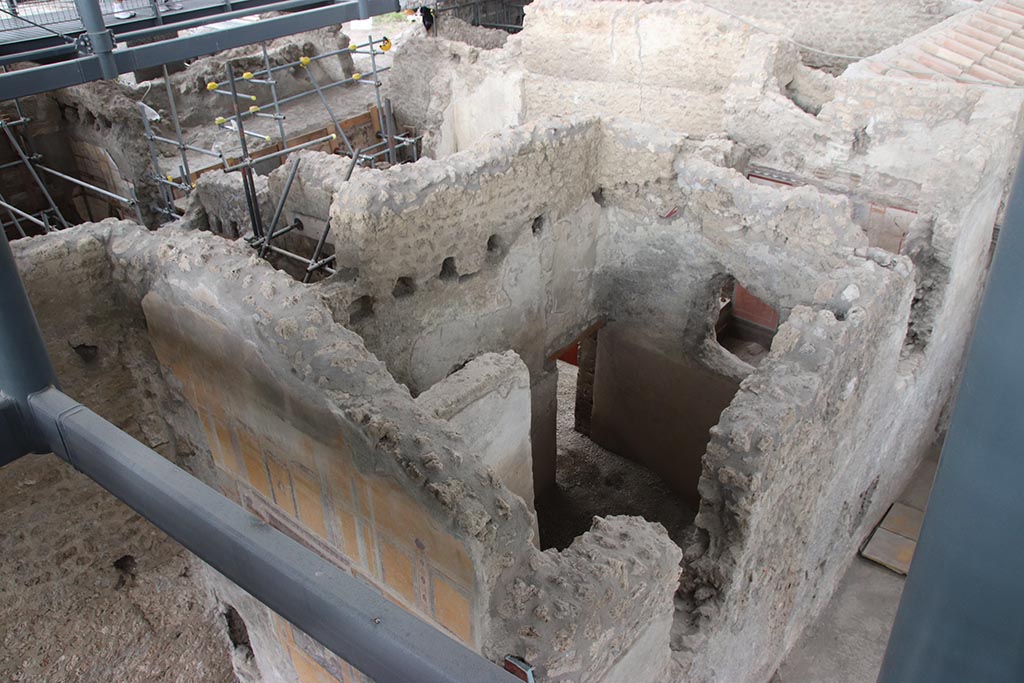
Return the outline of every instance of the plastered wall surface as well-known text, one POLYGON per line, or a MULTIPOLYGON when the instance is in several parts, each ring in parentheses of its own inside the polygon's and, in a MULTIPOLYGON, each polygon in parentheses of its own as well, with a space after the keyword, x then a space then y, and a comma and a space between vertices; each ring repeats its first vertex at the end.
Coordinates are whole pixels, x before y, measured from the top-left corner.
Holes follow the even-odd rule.
POLYGON ((788 36, 811 49, 802 50, 802 58, 805 64, 838 72, 857 59, 845 59, 842 55, 857 58, 868 57, 923 31, 952 15, 976 5, 968 0, 902 0, 898 2, 884 2, 877 0, 857 0, 850 2, 817 1, 804 3, 780 3, 767 0, 712 0, 708 5, 739 15, 771 30, 788 36))
POLYGON ((504 484, 523 499, 530 509, 534 509, 534 483, 530 437, 531 413, 529 370, 512 351, 501 354, 484 354, 469 362, 466 367, 454 373, 417 397, 417 404, 450 424, 466 436, 468 448, 479 455, 483 462, 493 468, 504 484))

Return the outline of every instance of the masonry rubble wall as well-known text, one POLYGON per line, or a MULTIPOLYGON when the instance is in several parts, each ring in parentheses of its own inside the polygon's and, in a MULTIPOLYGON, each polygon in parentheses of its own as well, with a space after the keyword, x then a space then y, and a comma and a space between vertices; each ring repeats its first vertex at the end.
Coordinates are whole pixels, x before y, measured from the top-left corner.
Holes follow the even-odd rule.
MULTIPOLYGON (((578 570, 580 581, 546 587, 539 594, 558 605, 558 613, 544 620, 558 630, 563 648, 531 654, 542 668, 560 661, 569 680, 600 680, 638 637, 650 644, 649 622, 666 620, 678 571, 678 551, 660 527, 635 519, 605 519, 571 553, 542 555, 531 543, 533 515, 448 425, 424 413, 352 333, 333 322, 315 287, 304 286, 213 235, 170 228, 149 234, 127 223, 108 222, 30 241, 75 259, 75 240, 87 235, 103 252, 108 280, 135 315, 133 327, 151 362, 145 369, 176 457, 209 482, 273 524, 379 588, 392 599, 496 660, 511 652, 497 605, 520 603, 509 583, 498 577, 513 568, 522 580, 541 585, 543 571, 555 578, 578 570), (632 558, 624 570, 590 547, 617 544, 632 558), (605 647, 598 653, 576 656, 585 623, 605 647), (607 615, 610 608, 632 615, 633 625, 624 629, 607 615), (640 562, 627 539, 635 539, 647 548, 640 562), (610 601, 598 606, 583 598, 606 593, 610 601)), ((209 588, 241 613, 253 634, 255 661, 266 680, 320 681, 324 675, 351 675, 342 662, 328 657, 300 633, 266 614, 222 580, 212 580, 209 588)), ((667 636, 664 632, 662 663, 668 665, 667 636)), ((98 343, 115 345, 119 340, 103 338, 98 343)))
MULTIPOLYGON (((729 94, 729 123, 749 148, 747 155, 727 141, 692 142, 684 137, 616 134, 613 129, 634 124, 605 123, 593 179, 593 198, 602 208, 592 226, 599 244, 590 319, 605 314, 626 319, 658 297, 636 293, 628 275, 647 248, 650 254, 698 251, 705 271, 701 287, 691 283, 671 288, 694 298, 687 305, 654 307, 658 321, 680 320, 670 325, 649 325, 648 347, 668 346, 680 329, 687 330, 694 355, 736 380, 757 376, 717 351, 704 334, 711 323, 696 303, 714 289, 706 283, 721 275, 732 275, 787 314, 804 306, 847 314, 843 302, 864 296, 872 285, 838 286, 829 273, 854 255, 885 284, 864 307, 873 325, 866 337, 845 334, 836 341, 871 368, 849 414, 874 427, 863 443, 837 442, 831 415, 804 411, 803 434, 828 444, 839 456, 821 463, 821 471, 798 473, 821 478, 836 507, 848 509, 846 531, 814 526, 778 543, 813 548, 805 555, 795 551, 801 562, 821 564, 820 576, 795 592, 771 580, 740 585, 738 565, 719 566, 713 591, 703 584, 692 589, 701 611, 719 610, 723 620, 742 619, 754 603, 783 635, 746 634, 756 646, 730 670, 736 680, 754 680, 771 669, 824 603, 860 541, 914 466, 923 447, 932 441, 941 409, 950 394, 972 316, 987 260, 987 246, 1017 144, 1011 143, 992 156, 993 140, 1016 140, 1018 103, 987 93, 954 92, 942 107, 899 100, 880 107, 878 121, 868 128, 870 161, 856 161, 859 172, 826 174, 808 167, 783 135, 776 147, 756 142, 771 131, 765 120, 751 124, 777 105, 789 112, 781 121, 797 120, 820 135, 815 143, 826 155, 855 157, 865 145, 858 127, 824 127, 782 93, 782 78, 760 106, 769 109, 743 109, 737 84, 729 94), (870 246, 870 236, 847 219, 855 201, 905 202, 923 187, 929 204, 912 226, 914 275, 905 261, 870 246), (955 128, 959 149, 969 140, 968 177, 961 195, 951 173, 931 176, 911 152, 924 153, 918 142, 955 128), (840 195, 823 195, 809 187, 782 190, 749 186, 734 169, 787 161, 783 168, 812 176, 815 184, 840 195), (902 131, 895 122, 902 107, 917 106, 926 123, 902 131), (909 328, 927 328, 924 351, 906 342, 909 328), (920 303, 924 290, 937 290, 923 323, 920 303), (880 410, 881 396, 901 395, 899 408, 880 410), (782 613, 770 609, 773 594, 781 596, 782 613), (672 225, 696 227, 691 238, 672 225), (613 278, 617 261, 627 280, 613 278), (890 460, 878 461, 877 453, 897 454, 890 460), (934 259, 948 270, 930 271, 934 259), (949 278, 936 284, 936 272, 949 278), (875 366, 898 371, 876 372, 875 366)), ((700 680, 714 680, 720 672, 715 658, 738 646, 721 622, 697 620, 694 633, 676 633, 677 663, 700 680)), ((826 103, 819 118, 828 121, 833 111, 856 110, 850 88, 871 88, 879 99, 893 84, 877 80, 855 84, 839 79, 834 103, 826 103)), ((745 553, 764 559, 759 542, 744 533, 718 559, 745 553)), ((783 48, 771 41, 752 77, 761 84, 771 81, 774 64, 765 66, 764 55, 783 48)), ((815 505, 808 495, 793 496, 792 515, 803 516, 815 505)), ((716 495, 702 492, 705 507, 715 505, 716 495)), ((836 365, 822 364, 821 374, 839 373, 836 365)), ((769 523, 769 518, 757 517, 753 525, 769 523)), ((710 517, 702 512, 700 530, 710 517)))
POLYGON ((485 465, 492 467, 505 486, 524 500, 530 510, 534 510, 534 483, 530 439, 531 411, 529 370, 513 351, 502 354, 486 353, 472 360, 463 368, 455 372, 417 397, 417 405, 448 423, 463 435, 467 449, 478 454, 485 465))
MULTIPOLYGON (((145 221, 154 218, 148 208, 157 196, 157 187, 149 177, 149 158, 140 116, 128 89, 118 82, 101 81, 21 99, 21 108, 30 121, 15 132, 24 135, 22 145, 28 156, 39 153, 43 165, 129 199, 134 185, 145 221)), ((69 224, 112 217, 136 217, 134 209, 62 180, 43 171, 38 172, 69 224)), ((24 209, 49 208, 30 175, 22 171, 4 184, 5 197, 24 209)))
POLYGON ((810 49, 803 49, 800 56, 805 64, 839 73, 857 58, 867 57, 925 30, 958 12, 972 7, 976 3, 965 0, 901 0, 897 2, 882 0, 859 0, 855 2, 827 0, 810 3, 780 3, 769 0, 715 0, 710 4, 718 9, 734 13, 770 30, 787 36, 810 49), (854 57, 848 60, 843 55, 854 57))
POLYGON ((504 128, 547 116, 570 115, 618 116, 702 137, 720 132, 724 113, 724 95, 735 72, 747 54, 750 37, 762 34, 741 21, 694 1, 645 3, 641 12, 636 3, 538 0, 527 6, 524 30, 510 38, 502 49, 483 50, 455 41, 422 38, 409 40, 397 50, 389 82, 399 118, 425 131, 424 152, 436 158, 460 151, 504 128), (429 82, 421 76, 425 70, 433 75, 429 82))
MULTIPOLYGON (((459 362, 436 363, 436 358, 486 334, 516 309, 489 309, 494 320, 468 336, 459 331, 460 316, 481 297, 493 307, 487 255, 488 234, 511 238, 501 258, 508 264, 537 260, 536 240, 561 239, 548 221, 536 235, 528 216, 558 214, 542 204, 573 196, 595 216, 583 223, 569 205, 573 232, 582 232, 596 253, 579 261, 580 253, 556 262, 569 273, 553 273, 548 300, 567 290, 590 303, 568 318, 578 325, 603 316, 613 321, 601 334, 601 346, 628 328, 632 345, 618 350, 650 349, 663 370, 670 362, 693 363, 738 382, 769 381, 713 343, 714 299, 723 277, 732 276, 780 308, 785 316, 806 306, 848 317, 851 302, 860 299, 873 324, 858 336, 842 336, 836 349, 850 345, 858 359, 891 347, 899 358, 914 281, 907 260, 887 261, 888 269, 853 254, 867 253, 868 237, 850 218, 849 199, 804 187, 783 190, 751 184, 733 168, 744 157, 729 141, 712 139, 701 143, 625 121, 540 123, 497 137, 473 157, 464 154, 391 171, 358 173, 348 185, 336 185, 330 211, 349 277, 321 285, 321 296, 334 300, 335 315, 360 331, 399 377, 440 377, 459 362), (426 325, 448 315, 452 331, 437 335, 436 349, 423 356, 437 365, 420 368, 414 351, 426 325), (444 258, 466 263, 467 249, 483 256, 484 271, 467 279, 444 274, 444 258), (560 167, 558 196, 526 191, 526 187, 545 188, 554 183, 546 167, 532 162, 543 153, 576 169, 571 177, 560 167), (373 300, 372 315, 352 317, 352 304, 365 296, 373 300), (477 218, 472 205, 486 196, 493 218, 477 218), (438 236, 434 226, 459 226, 453 243, 438 236), (519 234, 493 231, 508 223, 505 216, 517 216, 519 234), (585 149, 588 162, 573 161, 585 149), (395 289, 401 276, 409 279, 399 291, 395 289)), ((699 672, 707 662, 700 649, 686 646, 696 637, 710 649, 730 641, 718 625, 695 623, 696 635, 684 638, 689 612, 676 619, 676 667, 699 672)), ((822 461, 812 474, 836 492, 832 504, 849 506, 862 494, 841 487, 852 445, 843 442, 839 459, 822 461)), ((702 560, 732 582, 736 569, 723 559, 737 552, 761 556, 766 551, 755 537, 734 535, 720 558, 702 560)), ((755 639, 758 644, 736 680, 755 680, 780 651, 780 643, 755 639)), ((804 437, 827 441, 836 432, 830 416, 801 404, 804 437)), ((303 166, 313 177, 301 186, 315 192, 313 204, 324 207, 332 160, 324 158, 303 166)), ((916 452, 908 446, 889 471, 875 459, 858 460, 857 467, 889 480, 910 467, 916 452)), ((694 609, 719 609, 738 616, 732 592, 710 593, 700 587, 694 609)), ((827 549, 841 566, 858 543, 866 517, 827 549)), ((783 624, 795 634, 826 599, 831 587, 804 599, 799 616, 783 624)), ((621 374, 606 375, 596 400, 637 387, 621 374)), ((842 392, 849 384, 824 364, 816 381, 827 392, 842 392)), ((793 514, 815 504, 816 496, 810 489, 792 499, 793 514)), ((555 350, 573 337, 538 329, 531 336, 548 339, 555 350)), ((528 365, 545 357, 532 338, 530 347, 517 349, 528 365)), ((793 480, 765 486, 772 496, 793 495, 793 480)), ((802 528, 785 542, 802 543, 822 532, 817 528, 802 528)), ((771 600, 746 594, 745 601, 768 611, 771 600)), ((871 392, 882 392, 877 383, 892 376, 884 371, 866 383, 871 392)), ((749 590, 775 594, 771 583, 757 583, 749 590)), ((873 409, 852 400, 861 419, 873 409)), ((642 404, 656 407, 663 393, 645 398, 642 404)), ((790 381, 784 371, 772 381, 784 386, 790 381)), ((826 550, 819 546, 811 555, 821 561, 826 550)), ((717 413, 702 426, 706 432, 717 420, 717 413)), ((470 356, 488 350, 483 344, 470 350, 470 356)))
POLYGON ((880 448, 876 435, 907 430, 892 415, 905 326, 914 289, 906 257, 884 266, 851 255, 849 266, 815 291, 815 306, 796 306, 777 334, 767 358, 743 383, 712 434, 700 483, 701 503, 693 542, 687 548, 680 594, 688 603, 690 619, 678 620, 672 643, 687 681, 760 681, 769 678, 804 627, 826 603, 851 556, 894 496, 917 460, 920 442, 898 438, 899 443, 880 448))
MULTIPOLYGON (((545 359, 590 324, 588 303, 594 251, 591 225, 598 211, 588 170, 595 162, 600 130, 591 122, 578 120, 562 127, 551 122, 497 138, 484 153, 463 153, 441 163, 431 160, 385 172, 357 169, 349 183, 339 180, 343 160, 308 153, 284 208, 286 221, 297 215, 309 226, 329 223, 340 275, 323 284, 322 294, 337 320, 357 331, 395 377, 416 396, 483 352, 516 351, 530 370, 533 398, 533 467, 539 490, 554 479, 554 374, 545 359), (562 263, 576 263, 573 269, 561 268, 562 263)), ((280 191, 281 173, 271 175, 271 195, 280 191)))

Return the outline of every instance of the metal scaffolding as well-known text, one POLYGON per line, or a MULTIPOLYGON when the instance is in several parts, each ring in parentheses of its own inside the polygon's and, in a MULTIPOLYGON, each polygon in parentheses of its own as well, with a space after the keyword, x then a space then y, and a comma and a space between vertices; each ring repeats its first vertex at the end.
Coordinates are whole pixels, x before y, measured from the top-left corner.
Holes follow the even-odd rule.
POLYGON ((356 165, 372 166, 383 160, 392 165, 399 163, 402 155, 415 162, 421 136, 397 134, 390 101, 381 96, 380 74, 390 68, 378 66, 378 57, 392 48, 388 37, 368 37, 366 42, 272 66, 266 44, 261 45, 263 70, 238 72, 232 59, 226 63, 224 81, 207 83, 208 93, 229 98, 231 111, 214 119, 216 125, 237 137, 241 157, 229 160, 221 150, 205 149, 186 143, 182 135, 172 88, 165 70, 165 82, 175 137, 171 139, 154 134, 151 124, 155 113, 143 104, 139 106, 152 164, 152 177, 160 189, 161 204, 156 210, 174 220, 179 214, 175 206, 175 191, 188 195, 194 187, 187 151, 218 158, 220 170, 240 173, 252 232, 247 242, 263 257, 275 254, 299 263, 304 269, 303 281, 308 281, 318 270, 333 275, 334 255, 323 256, 331 225, 324 227, 310 256, 304 256, 272 243, 277 239, 303 226, 297 220, 278 229, 284 205, 297 171, 299 159, 293 157, 287 179, 268 228, 260 211, 254 177, 256 165, 278 159, 284 164, 291 153, 341 140, 342 152, 352 159, 345 177, 349 179, 356 165), (358 149, 351 142, 324 92, 345 84, 373 86, 381 141, 358 149), (318 97, 332 125, 333 132, 301 143, 289 145, 281 106, 312 95, 318 97), (368 55, 371 67, 368 73, 354 73, 348 78, 321 84, 309 67, 316 62, 344 53, 368 55), (276 74, 298 67, 302 68, 309 79, 311 89, 283 98, 278 97, 276 74), (250 141, 272 143, 274 136, 246 129, 246 121, 260 118, 273 119, 276 124, 279 149, 269 153, 255 154, 250 150, 250 141), (178 177, 166 173, 161 166, 157 143, 173 146, 179 151, 178 177), (257 104, 261 97, 239 89, 242 85, 259 87, 269 96, 269 102, 257 104))
POLYGON ((40 172, 80 187, 92 193, 117 202, 133 210, 138 221, 142 223, 142 216, 134 187, 130 186, 128 198, 43 165, 43 157, 32 147, 31 135, 19 135, 16 131, 32 121, 26 116, 19 100, 15 97, 14 104, 17 118, 13 120, 0 120, 0 128, 17 159, 0 166, 0 170, 21 166, 25 169, 45 201, 47 208, 35 213, 29 213, 11 204, 5 195, 0 191, 0 206, 8 216, 8 221, 0 220, 0 229, 14 228, 19 236, 24 237, 28 235, 21 221, 25 221, 36 226, 44 232, 71 227, 57 205, 40 172))

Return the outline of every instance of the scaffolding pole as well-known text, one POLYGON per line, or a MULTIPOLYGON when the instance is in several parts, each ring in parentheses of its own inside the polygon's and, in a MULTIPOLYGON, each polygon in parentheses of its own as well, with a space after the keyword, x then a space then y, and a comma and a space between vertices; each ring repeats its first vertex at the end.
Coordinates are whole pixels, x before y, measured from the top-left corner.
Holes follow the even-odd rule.
POLYGON ((167 176, 164 175, 160 165, 157 150, 154 143, 154 137, 150 121, 146 111, 147 107, 140 101, 138 107, 143 122, 144 136, 147 140, 153 172, 152 177, 156 183, 160 197, 163 201, 163 207, 157 207, 157 210, 173 219, 177 219, 177 214, 174 210, 173 194, 168 186, 167 176))
MULTIPOLYGON (((287 147, 287 142, 283 122, 283 117, 280 111, 280 103, 278 99, 276 84, 276 80, 268 75, 269 80, 265 83, 269 85, 273 103, 274 113, 277 123, 281 147, 283 148, 287 147)), ((261 46, 264 65, 268 74, 271 74, 271 69, 268 50, 266 42, 262 42, 261 46)))
MULTIPOLYGON (((246 201, 254 237, 259 238, 263 236, 263 230, 251 164, 246 164, 241 170, 246 201)), ((242 121, 235 78, 230 60, 226 66, 229 87, 232 94, 235 114, 234 120, 238 134, 244 160, 249 161, 250 157, 246 140, 244 126, 242 121)))
MULTIPOLYGON (((70 227, 57 206, 44 182, 34 168, 32 161, 25 152, 19 143, 8 122, 0 121, 0 126, 6 135, 11 146, 21 161, 25 166, 37 186, 44 196, 48 204, 60 223, 65 228, 70 227)), ((23 123, 27 120, 22 118, 16 123, 23 123)), ((50 225, 47 222, 45 228, 48 233, 50 225)))
MULTIPOLYGON (((107 198, 117 201, 133 209, 140 224, 143 224, 141 211, 136 198, 132 197, 125 197, 99 187, 89 183, 49 168, 40 164, 39 163, 38 168, 47 173, 107 198)), ((134 195, 134 188, 131 193, 134 195)))

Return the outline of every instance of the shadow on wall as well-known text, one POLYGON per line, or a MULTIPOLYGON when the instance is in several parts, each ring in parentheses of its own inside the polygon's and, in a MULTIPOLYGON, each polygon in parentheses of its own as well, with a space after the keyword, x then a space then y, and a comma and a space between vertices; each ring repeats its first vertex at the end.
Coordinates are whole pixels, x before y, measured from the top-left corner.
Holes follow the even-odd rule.
MULTIPOLYGON (((711 430, 740 387, 737 379, 709 370, 695 358, 673 359, 647 347, 628 327, 598 324, 585 331, 577 340, 557 353, 558 385, 556 481, 537 501, 542 547, 564 548, 588 529, 594 515, 627 514, 662 523, 676 543, 682 544, 685 530, 693 520, 700 501, 697 487, 711 430)), ((732 277, 727 277, 714 304, 716 340, 722 347, 748 365, 757 366, 768 353, 779 323, 779 312, 750 293, 732 277)))

